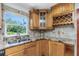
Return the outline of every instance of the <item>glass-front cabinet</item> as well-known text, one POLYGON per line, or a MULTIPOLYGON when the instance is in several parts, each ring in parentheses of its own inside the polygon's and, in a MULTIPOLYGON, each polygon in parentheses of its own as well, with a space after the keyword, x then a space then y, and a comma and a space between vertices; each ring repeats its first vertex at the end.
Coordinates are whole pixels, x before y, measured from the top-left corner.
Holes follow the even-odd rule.
POLYGON ((39 15, 39 24, 40 28, 39 26, 40 29, 45 29, 46 27, 45 22, 46 24, 46 22, 45 18, 46 20, 45 14, 46 16, 46 11, 44 11, 40 10, 39 15))
POLYGON ((52 17, 51 17, 51 19, 49 17, 51 16, 49 14, 47 9, 34 9, 30 11, 30 17, 29 17, 29 20, 30 20, 30 29, 34 30, 34 29, 38 29, 38 30, 46 30, 49 29, 47 26, 49 25, 51 25, 51 29, 52 29, 52 24, 54 23, 52 22, 53 20, 52 17), (50 22, 50 20, 52 20, 52 21, 50 22), (50 22, 50 23, 49 22, 50 22), (49 23, 49 24, 48 24, 49 23))

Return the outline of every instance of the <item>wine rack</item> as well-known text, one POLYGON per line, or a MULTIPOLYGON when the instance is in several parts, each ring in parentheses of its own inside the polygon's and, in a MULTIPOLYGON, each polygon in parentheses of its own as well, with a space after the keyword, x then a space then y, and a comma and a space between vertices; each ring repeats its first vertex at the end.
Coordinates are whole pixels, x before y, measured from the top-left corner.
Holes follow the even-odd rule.
POLYGON ((52 25, 64 25, 69 24, 73 24, 72 17, 72 13, 70 13, 60 16, 53 17, 53 22, 54 24, 52 25))

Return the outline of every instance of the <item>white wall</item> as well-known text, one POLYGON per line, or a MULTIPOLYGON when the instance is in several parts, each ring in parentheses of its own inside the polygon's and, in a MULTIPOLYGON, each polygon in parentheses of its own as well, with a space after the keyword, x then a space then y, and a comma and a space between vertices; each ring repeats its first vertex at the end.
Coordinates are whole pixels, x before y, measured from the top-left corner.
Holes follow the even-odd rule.
POLYGON ((4 5, 10 6, 11 7, 22 11, 27 12, 27 10, 25 10, 21 5, 20 7, 18 2, 18 4, 16 3, 5 3, 4 5))
MULTIPOLYGON (((2 29, 0 29, 0 49, 3 49, 4 45, 2 33, 2 29)), ((1 8, 1 3, 0 5, 0 10, 1 8)), ((1 16, 1 12, 0 14, 1 16)), ((0 20, 2 20, 1 18, 0 20)))

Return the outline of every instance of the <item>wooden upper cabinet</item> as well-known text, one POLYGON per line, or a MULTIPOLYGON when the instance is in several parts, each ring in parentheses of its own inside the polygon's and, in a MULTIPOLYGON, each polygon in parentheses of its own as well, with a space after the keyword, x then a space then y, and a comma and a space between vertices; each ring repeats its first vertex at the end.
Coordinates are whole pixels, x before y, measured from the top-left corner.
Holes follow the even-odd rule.
POLYGON ((0 30, 2 27, 2 4, 0 4, 0 30))
POLYGON ((38 29, 39 27, 39 12, 38 14, 37 10, 33 10, 31 11, 30 12, 30 19, 29 17, 30 21, 30 29, 38 29))
POLYGON ((61 14, 63 10, 62 7, 62 5, 58 4, 52 7, 52 14, 53 16, 57 16, 61 14))
POLYGON ((72 12, 74 9, 74 5, 75 7, 74 3, 60 3, 62 4, 57 4, 50 9, 52 9, 51 12, 52 10, 52 15, 55 16, 59 16, 63 14, 65 14, 69 12, 72 12))
POLYGON ((30 29, 31 29, 35 30, 33 29, 41 30, 45 30, 52 29, 53 20, 52 17, 53 19, 51 11, 49 14, 47 9, 35 9, 37 10, 32 10, 31 9, 29 18, 30 22, 30 29))
POLYGON ((76 6, 72 3, 66 3, 62 4, 63 8, 62 6, 63 9, 63 12, 65 13, 68 12, 66 13, 71 12, 75 9, 74 6, 76 6))
POLYGON ((53 29, 53 20, 52 13, 48 13, 46 16, 46 28, 49 29, 53 29))

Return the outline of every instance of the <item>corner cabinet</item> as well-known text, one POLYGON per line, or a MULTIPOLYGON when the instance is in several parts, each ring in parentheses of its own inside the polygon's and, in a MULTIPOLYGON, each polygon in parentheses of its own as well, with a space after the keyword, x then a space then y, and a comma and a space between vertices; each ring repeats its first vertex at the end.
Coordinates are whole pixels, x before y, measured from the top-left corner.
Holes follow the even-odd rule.
POLYGON ((2 4, 0 4, 0 30, 2 27, 2 4))
POLYGON ((53 20, 50 12, 49 14, 47 9, 34 9, 30 11, 30 17, 29 15, 30 23, 30 29, 34 30, 38 29, 36 30, 43 30, 52 29, 52 23, 53 25, 52 20, 53 20))
POLYGON ((44 40, 40 40, 39 45, 39 55, 42 56, 49 56, 49 41, 47 40, 42 39, 44 40))

